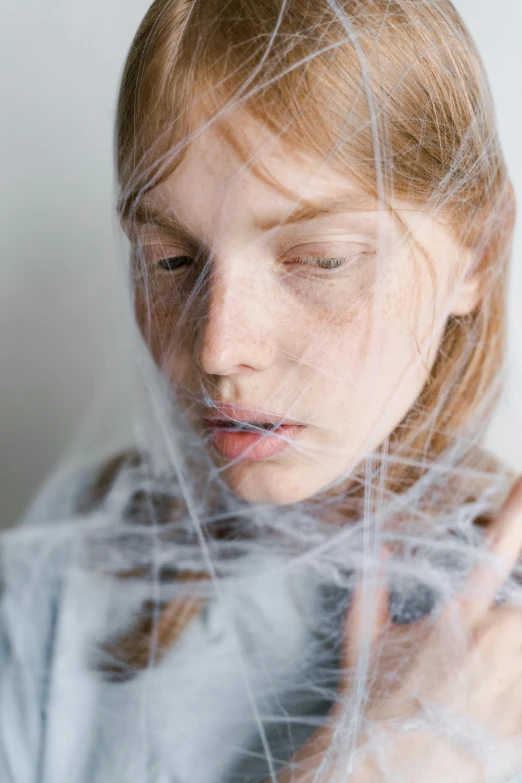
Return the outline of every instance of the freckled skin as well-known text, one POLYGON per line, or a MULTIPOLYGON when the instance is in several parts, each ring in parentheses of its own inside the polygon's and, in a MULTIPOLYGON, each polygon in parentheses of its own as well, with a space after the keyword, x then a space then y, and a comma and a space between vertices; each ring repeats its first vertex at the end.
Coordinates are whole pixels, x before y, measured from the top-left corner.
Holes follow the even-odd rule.
MULTIPOLYGON (((180 394, 180 403, 194 428, 201 429, 197 403, 205 392, 211 399, 289 417, 305 425, 294 443, 270 459, 230 464, 210 451, 230 487, 238 496, 253 502, 293 503, 311 496, 354 468, 364 454, 378 447, 404 417, 423 388, 448 316, 453 312, 461 314, 474 308, 475 279, 465 279, 467 256, 442 225, 409 205, 395 204, 410 229, 434 262, 436 286, 422 253, 415 254, 390 214, 379 209, 330 215, 265 233, 254 227, 257 217, 288 213, 297 203, 257 179, 210 128, 195 141, 178 169, 147 197, 155 208, 174 212, 212 251, 212 260, 170 271, 158 268, 158 260, 193 253, 181 240, 163 231, 146 229, 141 237, 144 273, 136 281, 136 318, 157 364, 180 394), (317 267, 316 258, 351 258, 344 267, 327 270, 317 267), (312 263, 295 264, 295 257, 312 258, 312 263)), ((354 183, 315 161, 290 156, 265 129, 267 144, 259 148, 258 160, 296 195, 317 201, 334 193, 356 192, 354 183)), ((251 130, 259 140, 259 127, 251 130)))

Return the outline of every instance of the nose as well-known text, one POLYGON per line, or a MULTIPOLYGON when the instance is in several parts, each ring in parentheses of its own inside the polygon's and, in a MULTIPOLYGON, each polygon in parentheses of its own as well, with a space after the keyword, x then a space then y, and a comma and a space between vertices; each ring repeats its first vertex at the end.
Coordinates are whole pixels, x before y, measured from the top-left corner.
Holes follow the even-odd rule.
POLYGON ((268 292, 259 279, 255 269, 248 273, 232 265, 228 268, 224 265, 219 269, 215 269, 209 280, 204 311, 196 342, 197 361, 206 374, 224 376, 268 369, 274 360, 275 346, 272 337, 275 332, 274 315, 271 311, 268 292))

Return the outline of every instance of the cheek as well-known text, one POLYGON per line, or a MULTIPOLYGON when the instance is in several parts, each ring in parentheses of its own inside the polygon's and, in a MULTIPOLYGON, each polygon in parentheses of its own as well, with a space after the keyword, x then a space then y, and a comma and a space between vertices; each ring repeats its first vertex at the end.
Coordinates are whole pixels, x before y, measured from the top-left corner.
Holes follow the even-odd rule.
POLYGON ((371 311, 373 298, 369 282, 366 288, 342 285, 320 286, 318 290, 300 291, 299 298, 289 302, 286 311, 284 348, 286 355, 295 357, 301 366, 301 371, 309 375, 324 376, 331 379, 342 374, 342 368, 359 360, 368 348, 370 327, 368 315, 371 311))
MULTIPOLYGON (((331 315, 327 328, 317 331, 307 354, 307 364, 314 374, 309 379, 307 395, 310 406, 322 411, 321 419, 335 422, 338 428, 344 421, 351 431, 358 430, 379 419, 385 420, 390 429, 405 415, 419 394, 428 376, 426 361, 420 350, 419 332, 428 329, 430 319, 425 317, 413 327, 411 312, 411 289, 406 285, 402 290, 392 282, 385 290, 381 289, 379 298, 367 302, 348 317, 331 315), (324 402, 327 398, 329 405, 325 409, 324 402)), ((424 313, 433 308, 433 299, 424 296, 422 306, 424 313)))
POLYGON ((388 334, 390 318, 390 302, 393 298, 383 284, 377 292, 372 280, 368 280, 366 286, 338 286, 322 292, 324 303, 313 302, 313 306, 303 307, 304 296, 301 300, 302 313, 300 318, 295 319, 294 329, 296 333, 295 343, 305 350, 301 355, 305 362, 305 367, 315 369, 318 375, 330 380, 331 385, 336 378, 343 383, 348 376, 355 385, 361 368, 382 350, 383 338, 388 334))
POLYGON ((415 403, 429 378, 431 367, 436 355, 443 327, 438 334, 434 329, 434 307, 433 288, 428 280, 417 302, 419 307, 413 307, 414 287, 405 286, 402 292, 395 290, 368 321, 366 331, 353 347, 353 364, 356 380, 355 392, 360 403, 361 419, 376 424, 380 438, 386 437, 400 422, 415 403))
POLYGON ((134 302, 135 318, 143 338, 158 368, 166 375, 174 381, 180 380, 177 376, 181 367, 178 359, 182 359, 187 349, 183 336, 188 332, 180 328, 180 319, 178 308, 170 301, 164 297, 153 297, 142 287, 135 287, 134 302))

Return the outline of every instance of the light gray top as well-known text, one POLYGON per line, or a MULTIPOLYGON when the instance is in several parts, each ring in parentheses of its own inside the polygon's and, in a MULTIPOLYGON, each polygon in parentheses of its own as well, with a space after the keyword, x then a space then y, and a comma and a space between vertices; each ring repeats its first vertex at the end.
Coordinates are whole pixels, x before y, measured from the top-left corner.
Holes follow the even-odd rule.
MULTIPOLYGON (((297 573, 284 569, 284 558, 270 553, 245 558, 236 576, 220 582, 219 594, 209 600, 203 613, 194 618, 160 664, 122 682, 108 681, 92 664, 101 641, 132 624, 151 592, 151 583, 135 579, 119 580, 95 568, 84 568, 85 541, 76 532, 87 526, 106 525, 109 509, 101 507, 79 514, 82 494, 93 478, 87 469, 64 483, 55 483, 45 491, 19 530, 5 536, 0 550, 3 593, 0 614, 0 779, 1 783, 250 783, 261 783, 287 761, 326 716, 337 690, 341 619, 349 599, 347 591, 318 584, 313 572, 303 569, 297 573), (68 518, 53 509, 69 508, 68 518)), ((418 590, 406 602, 396 603, 396 618, 407 623, 431 610, 434 597, 418 590)))
MULTIPOLYGON (((221 583, 220 596, 209 600, 204 612, 192 621, 161 663, 124 682, 110 682, 90 665, 96 648, 117 630, 130 626, 152 587, 137 580, 121 580, 80 567, 78 538, 70 533, 80 526, 96 524, 101 512, 55 521, 53 492, 46 491, 22 527, 4 538, 1 550, 3 592, 0 619, 0 781, 11 783, 208 783, 263 780, 269 773, 265 750, 267 742, 275 769, 291 756, 328 712, 335 690, 336 648, 311 622, 317 607, 317 585, 301 576, 284 574, 281 559, 271 555, 246 558, 240 574, 221 583)), ((58 489, 59 505, 73 507, 91 477, 87 471, 58 489)))

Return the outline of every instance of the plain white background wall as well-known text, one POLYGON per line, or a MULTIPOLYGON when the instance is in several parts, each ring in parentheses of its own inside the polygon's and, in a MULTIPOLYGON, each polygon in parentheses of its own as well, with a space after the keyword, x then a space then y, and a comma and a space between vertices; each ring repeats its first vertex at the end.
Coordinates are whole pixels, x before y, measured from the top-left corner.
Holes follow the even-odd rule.
MULTIPOLYGON (((144 0, 0 0, 0 105, 2 109, 0 149, 2 178, 0 251, 0 525, 13 522, 71 443, 85 413, 102 386, 112 389, 112 430, 116 438, 126 430, 125 408, 126 367, 121 348, 121 325, 125 317, 121 275, 125 248, 114 221, 113 128, 118 81, 130 41, 149 3, 144 0)), ((522 72, 522 3, 516 0, 458 0, 457 4, 480 46, 492 81, 504 145, 518 193, 522 194, 522 113, 519 84, 522 72)), ((511 301, 511 381, 489 438, 495 449, 522 469, 522 293, 520 230, 515 248, 511 301)))

